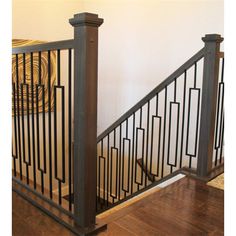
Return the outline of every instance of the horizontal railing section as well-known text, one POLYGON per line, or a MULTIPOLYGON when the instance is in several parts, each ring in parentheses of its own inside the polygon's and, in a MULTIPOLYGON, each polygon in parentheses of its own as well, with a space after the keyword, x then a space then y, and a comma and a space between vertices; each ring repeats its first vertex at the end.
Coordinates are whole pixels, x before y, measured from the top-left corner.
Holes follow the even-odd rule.
POLYGON ((98 175, 97 182, 97 213, 101 212, 129 198, 148 188, 155 182, 185 166, 191 168, 196 167, 197 159, 199 123, 200 106, 203 65, 204 49, 202 49, 192 57, 120 118, 98 137, 97 171, 98 175))
POLYGON ((72 157, 72 139, 73 135, 72 131, 73 79, 73 40, 66 40, 57 42, 47 43, 23 47, 13 48, 12 54, 12 105, 13 139, 12 143, 13 171, 13 178, 43 198, 46 199, 54 205, 64 209, 70 216, 73 211, 73 191, 72 187, 73 179, 72 166, 73 162, 72 157), (67 196, 66 200, 63 196, 67 196))
POLYGON ((52 42, 36 44, 34 45, 23 46, 21 47, 16 47, 12 48, 12 54, 26 53, 37 52, 47 51, 50 50, 50 51, 57 50, 61 50, 65 49, 74 48, 74 40, 72 39, 70 40, 65 40, 52 42))

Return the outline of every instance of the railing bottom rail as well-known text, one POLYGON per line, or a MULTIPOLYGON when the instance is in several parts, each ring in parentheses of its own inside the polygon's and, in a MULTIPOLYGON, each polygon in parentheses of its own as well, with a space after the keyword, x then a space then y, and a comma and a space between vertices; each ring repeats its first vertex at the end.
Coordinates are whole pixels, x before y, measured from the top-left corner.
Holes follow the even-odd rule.
POLYGON ((206 183, 211 180, 215 178, 219 175, 223 173, 224 173, 224 163, 221 163, 221 164, 212 169, 212 171, 207 175, 209 176, 201 177, 199 175, 198 177, 196 168, 183 167, 175 171, 159 180, 153 182, 148 186, 147 187, 136 192, 131 195, 130 195, 125 198, 120 200, 120 201, 113 204, 111 206, 97 212, 97 216, 98 215, 104 212, 121 204, 147 191, 174 177, 180 174, 182 174, 195 179, 202 181, 206 183))
POLYGON ((13 191, 20 195, 23 198, 29 202, 34 206, 41 210, 49 216, 51 217, 59 223, 66 227, 67 229, 71 231, 76 235, 93 235, 98 232, 106 229, 107 228, 107 224, 98 220, 97 220, 95 225, 87 228, 77 226, 74 219, 60 210, 59 209, 48 202, 41 198, 33 192, 28 189, 23 185, 19 184, 16 180, 13 179, 12 186, 13 191))

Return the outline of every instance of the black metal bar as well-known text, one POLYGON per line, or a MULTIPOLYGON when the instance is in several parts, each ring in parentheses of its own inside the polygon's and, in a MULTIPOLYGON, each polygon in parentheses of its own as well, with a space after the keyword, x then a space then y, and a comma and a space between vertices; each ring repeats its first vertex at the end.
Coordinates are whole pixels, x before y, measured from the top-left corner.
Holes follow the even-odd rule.
POLYGON ((215 166, 217 166, 218 158, 218 152, 220 149, 220 154, 219 163, 221 163, 222 159, 222 142, 223 138, 222 136, 223 116, 224 98, 224 81, 223 83, 224 77, 224 58, 222 58, 221 63, 222 66, 221 71, 221 75, 220 82, 218 86, 217 103, 216 118, 215 137, 215 141, 214 145, 215 151, 215 158, 214 162, 215 166))
POLYGON ((198 88, 190 88, 189 91, 189 96, 188 113, 187 126, 186 143, 186 152, 185 154, 189 156, 189 168, 191 168, 192 161, 192 157, 196 157, 197 153, 198 134, 199 119, 200 107, 200 89, 198 88), (189 123, 191 119, 190 117, 192 113, 191 110, 191 103, 192 91, 197 91, 198 96, 197 105, 196 122, 195 130, 196 130, 195 136, 195 140, 194 144, 195 144, 194 148, 194 152, 192 153, 191 154, 188 150, 189 145, 189 133, 190 127, 189 123))
POLYGON ((15 158, 13 155, 13 166, 14 176, 16 176, 16 160, 18 157, 18 151, 17 142, 18 144, 17 137, 17 128, 16 113, 16 100, 15 102, 16 98, 15 84, 13 81, 12 85, 13 93, 13 104, 14 120, 14 130, 15 146, 15 158))
POLYGON ((29 86, 27 83, 27 99, 26 97, 27 101, 26 99, 27 103, 27 125, 28 137, 28 141, 27 139, 28 143, 27 142, 28 149, 28 165, 31 166, 31 150, 30 139, 31 141, 30 134, 30 116, 29 109, 30 111, 29 104, 29 86))
POLYGON ((222 124, 223 122, 222 126, 222 130, 221 141, 220 156, 220 163, 222 163, 222 160, 223 156, 222 155, 224 143, 224 115, 223 117, 222 124))
POLYGON ((142 166, 143 165, 144 151, 144 142, 145 132, 144 128, 141 128, 141 123, 139 129, 137 126, 136 131, 136 143, 135 160, 135 182, 138 186, 143 185, 143 172, 141 169, 141 182, 138 182, 137 179, 137 171, 138 159, 137 159, 139 143, 138 134, 138 130, 142 131, 142 143, 141 148, 142 152, 140 160, 141 159, 142 166))
POLYGON ((164 113, 164 120, 163 135, 163 140, 162 155, 162 163, 161 174, 161 178, 163 178, 164 174, 164 167, 165 151, 165 141, 166 125, 166 118, 167 102, 167 87, 165 87, 165 98, 164 113))
POLYGON ((170 165, 170 173, 174 172, 173 171, 173 167, 176 167, 177 162, 178 146, 178 140, 179 124, 179 107, 180 103, 177 103, 176 100, 176 79, 175 77, 174 84, 174 102, 170 102, 169 120, 169 130, 168 141, 167 158, 167 164, 170 165), (177 126, 176 142, 175 147, 176 147, 175 156, 175 161, 174 165, 170 163, 170 155, 169 157, 170 149, 170 142, 172 122, 171 123, 172 113, 172 106, 173 104, 177 104, 178 105, 177 126))
MULTIPOLYGON (((107 140, 107 175, 108 177, 110 173, 109 168, 109 163, 110 165, 109 161, 110 157, 109 159, 109 149, 110 151, 109 142, 109 135, 108 133, 107 140)), ((108 207, 109 197, 109 178, 107 178, 107 197, 106 195, 107 199, 107 205, 108 207)))
POLYGON ((31 68, 31 115, 32 121, 31 119, 32 127, 32 148, 33 166, 33 179, 34 189, 38 188, 37 187, 36 182, 36 160, 35 139, 35 132, 34 115, 34 77, 33 73, 34 69, 33 60, 33 53, 30 54, 31 64, 30 62, 31 68))
MULTIPOLYGON (((101 176, 101 167, 100 160, 102 157, 103 156, 99 156, 98 159, 98 193, 97 194, 99 198, 97 199, 99 202, 100 203, 101 196, 100 195, 101 186, 100 182, 101 176)), ((96 210, 98 210, 98 207, 96 203, 96 210)))
POLYGON ((43 153, 44 167, 43 172, 42 170, 41 174, 42 190, 41 188, 43 195, 44 193, 44 173, 48 172, 47 171, 46 154, 46 135, 45 118, 45 90, 45 86, 43 86, 42 89, 43 90, 42 97, 42 107, 43 111, 42 115, 43 135, 43 153))
MULTIPOLYGON (((160 150, 161 146, 160 148, 161 134, 161 117, 159 116, 158 115, 157 111, 155 117, 153 114, 152 119, 152 124, 151 135, 151 139, 150 156, 150 174, 154 176, 159 176, 160 157, 160 150), (154 136, 154 121, 156 117, 159 121, 159 127, 158 138, 158 142, 157 147, 158 145, 157 158, 157 164, 156 168, 157 167, 156 173, 157 174, 153 173, 152 169, 153 169, 152 165, 153 159, 153 144, 154 140, 153 142, 154 136)), ((156 147, 156 144, 155 145, 156 147)))
POLYGON ((224 83, 222 82, 219 83, 218 92, 217 106, 216 119, 216 125, 215 138, 215 142, 214 147, 216 151, 215 163, 215 167, 217 164, 217 158, 218 150, 220 146, 220 142, 222 129, 223 112, 224 96, 224 83))
POLYGON ((18 68, 19 70, 18 65, 18 54, 16 54, 16 78, 17 94, 17 110, 18 126, 18 139, 19 155, 19 164, 20 178, 22 181, 22 158, 21 153, 22 155, 21 150, 21 136, 20 119, 20 109, 19 102, 20 104, 19 91, 19 73, 18 68))
MULTIPOLYGON (((106 186, 105 185, 106 177, 105 172, 106 174, 106 160, 104 157, 104 171, 103 176, 104 174, 103 190, 103 206, 105 206, 105 195, 106 191, 105 190, 106 186)), ((103 157, 103 140, 101 140, 101 154, 103 157)), ((108 199, 107 200, 108 202, 108 199)))
POLYGON ((25 59, 26 56, 24 52, 23 54, 23 82, 25 85, 26 81, 26 57, 25 59))
POLYGON ((177 99, 173 99, 175 100, 174 102, 170 102, 169 121, 169 127, 168 144, 167 160, 167 164, 171 166, 171 172, 172 174, 172 169, 174 166, 175 168, 177 164, 178 148, 179 144, 178 146, 179 123, 179 108, 180 104, 179 102, 175 102, 176 100, 177 99), (172 118, 172 105, 177 105, 178 108, 177 113, 177 120, 176 122, 177 126, 175 147, 175 159, 174 163, 170 163, 170 141, 171 135, 172 137, 171 130, 172 126, 171 126, 173 122, 171 122, 172 118))
MULTIPOLYGON (((44 152, 42 157, 41 153, 41 147, 40 130, 39 113, 39 88, 41 88, 42 94, 42 100, 44 100, 44 85, 38 84, 36 86, 36 117, 37 143, 37 150, 38 170, 40 171, 41 175, 41 189, 42 195, 44 192, 44 173, 46 173, 46 155, 44 155, 44 152), (41 166, 41 158, 43 158, 43 169, 41 166)), ((43 128, 43 151, 45 148, 45 141, 44 143, 45 137, 45 125, 43 128)), ((41 80, 39 77, 38 82, 38 83, 40 82, 41 84, 41 80)), ((43 115, 42 119, 45 120, 45 118, 43 115)), ((39 74, 41 75, 41 71, 39 74)))
MULTIPOLYGON (((119 198, 120 191, 119 190, 119 179, 117 175, 119 170, 118 169, 120 165, 120 158, 118 158, 119 149, 117 147, 117 159, 116 172, 115 181, 116 179, 116 183, 117 195, 116 193, 117 197, 116 198, 118 197, 119 198)), ((113 134, 114 135, 113 138, 113 147, 116 148, 116 129, 114 129, 113 134)), ((113 200, 114 202, 114 197, 113 200)))
MULTIPOLYGON (((26 161, 25 144, 25 132, 24 117, 25 119, 24 112, 24 86, 26 86, 27 90, 26 89, 27 102, 28 100, 28 84, 21 83, 21 104, 22 102, 21 109, 21 113, 22 123, 21 121, 22 127, 22 139, 23 161, 25 163, 26 167, 26 174, 27 184, 29 184, 29 166, 30 162, 29 157, 29 152, 28 155, 28 161, 26 161)), ((27 115, 27 120, 28 126, 26 127, 29 127, 29 119, 27 115)), ((30 146, 28 142, 28 149, 29 147, 30 146)), ((29 131, 28 129, 28 133, 29 135, 29 131)), ((29 141, 29 136, 28 139, 29 141)), ((24 72, 25 73, 25 69, 24 72)), ((23 75, 25 76, 25 74, 23 75)), ((24 80, 25 82, 25 79, 24 80)))
POLYGON ((122 176, 122 189, 125 193, 125 195, 129 192, 130 180, 130 138, 129 140, 127 136, 125 137, 127 138, 123 138, 123 146, 122 161, 122 171, 123 169, 122 176), (125 155, 124 157, 125 151, 125 140, 127 140, 129 144, 128 153, 128 168, 127 183, 127 188, 125 189, 124 185, 124 181, 125 171, 124 173, 125 167, 125 155))
POLYGON ((39 52, 46 51, 50 50, 51 51, 59 49, 61 50, 63 49, 74 48, 74 41, 72 38, 71 40, 67 40, 52 42, 40 44, 26 46, 20 47, 16 47, 12 49, 12 54, 26 53, 39 52))
POLYGON ((38 52, 38 84, 41 85, 41 78, 42 80, 41 71, 41 52, 38 52))
POLYGON ((46 137, 45 132, 45 93, 44 86, 42 83, 42 60, 41 53, 39 50, 38 55, 38 83, 36 86, 36 111, 37 131, 37 147, 38 167, 39 172, 40 170, 41 176, 41 193, 44 194, 44 173, 46 173, 46 154, 45 145, 46 145, 45 141, 46 137), (41 155, 41 146, 40 131, 39 110, 39 90, 41 87, 41 91, 42 105, 43 113, 44 114, 40 115, 42 120, 42 135, 43 151, 43 155, 41 155), (43 170, 41 167, 41 157, 43 160, 43 170))
POLYGON ((46 173, 46 152, 45 148, 46 144, 45 139, 46 139, 45 128, 45 92, 44 87, 46 86, 40 84, 36 85, 36 112, 37 130, 37 148, 38 166, 38 170, 43 171, 41 172, 46 173), (41 114, 39 114, 39 91, 41 88, 42 100, 42 105, 43 113, 41 114), (43 168, 41 167, 41 140, 42 142, 43 144, 43 156, 42 154, 43 162, 43 168), (41 115, 42 123, 42 129, 40 127, 40 117, 41 115), (40 136, 40 130, 42 130, 42 141, 41 139, 40 136))
POLYGON ((215 149, 219 148, 220 144, 218 143, 221 141, 217 142, 220 138, 218 140, 217 137, 221 135, 219 134, 218 133, 218 124, 220 123, 220 132, 221 134, 222 126, 223 111, 224 97, 224 90, 223 73, 224 67, 222 63, 222 68, 221 81, 218 86, 218 93, 217 106, 217 110, 216 114, 217 114, 216 120, 216 124, 215 139, 215 149), (221 105, 220 103, 221 100, 221 105), (220 121, 219 120, 220 118, 220 121))
POLYGON ((55 178, 59 181, 65 183, 65 108, 64 103, 65 105, 64 90, 64 86, 54 86, 54 129, 54 149, 55 161, 54 159, 55 167, 55 178), (62 175, 61 179, 58 175, 58 139, 57 114, 58 113, 57 108, 57 89, 60 89, 61 91, 61 118, 62 124, 61 133, 62 143, 61 141, 62 153, 62 160, 61 164, 62 170, 62 175))
POLYGON ((196 88, 197 74, 197 62, 195 62, 194 65, 194 88, 196 88))
POLYGON ((121 198, 121 158, 122 142, 122 124, 120 124, 119 129, 120 127, 119 132, 119 151, 120 149, 119 154, 119 172, 117 177, 118 179, 118 200, 122 199, 121 198))
POLYGON ((179 165, 180 169, 182 167, 183 153, 183 148, 184 132, 185 116, 185 105, 186 101, 185 103, 186 97, 186 84, 187 72, 185 69, 184 76, 184 81, 183 96, 183 103, 182 118, 182 129, 181 138, 180 153, 180 158, 179 165))
MULTIPOLYGON (((163 117, 159 116, 158 108, 159 100, 159 94, 156 94, 156 114, 157 115, 153 116, 153 123, 154 121, 154 117, 158 118, 159 120, 159 130, 158 145, 157 161, 157 168, 156 175, 158 178, 159 174, 160 161, 160 157, 161 141, 161 134, 162 122, 162 118, 163 117)), ((154 174, 152 172, 152 168, 150 165, 150 172, 153 176, 154 174)))
POLYGON ((224 80, 224 58, 222 58, 222 64, 221 77, 221 82, 225 81, 224 80))
POLYGON ((42 113, 43 111, 42 115, 43 131, 43 154, 44 164, 44 168, 43 172, 46 173, 47 171, 46 155, 46 133, 45 118, 45 86, 43 86, 42 89, 43 89, 42 98, 42 108, 43 110, 42 113))
POLYGON ((57 53, 57 85, 60 86, 60 73, 61 75, 60 70, 60 64, 61 66, 60 59, 60 51, 58 48, 57 53))
POLYGON ((146 166, 145 171, 145 187, 147 186, 148 172, 148 168, 147 170, 148 164, 148 159, 149 143, 149 117, 150 113, 149 115, 150 111, 150 100, 148 100, 147 105, 147 130, 146 134, 147 132, 146 139, 146 153, 145 168, 146 166))
MULTIPOLYGON (((221 121, 222 129, 221 142, 220 157, 220 163, 222 163, 222 160, 223 156, 222 156, 224 141, 224 109, 222 108, 221 118, 222 122, 221 121)), ((223 53, 222 63, 221 78, 221 83, 224 83, 224 55, 223 53)), ((224 106, 224 84, 223 86, 222 101, 222 106, 224 106)), ((220 129, 221 131, 221 126, 220 129)))
POLYGON ((52 135, 51 128, 52 130, 51 123, 51 91, 52 93, 51 86, 51 52, 52 51, 48 50, 48 60, 47 58, 48 66, 48 139, 49 161, 49 185, 50 199, 53 199, 52 188, 53 188, 52 185, 52 135))
MULTIPOLYGON (((25 157, 26 156, 25 153, 25 132, 24 117, 24 91, 23 87, 24 85, 22 82, 21 87, 21 122, 22 128, 21 126, 22 133, 21 131, 22 137, 22 148, 23 160, 24 164, 26 162, 25 157)), ((26 171, 27 173, 27 169, 28 169, 26 165, 26 171)), ((28 175, 27 178, 28 180, 28 175)))
POLYGON ((133 115, 133 123, 132 138, 132 163, 131 168, 132 166, 131 175, 131 195, 133 192, 133 183, 134 167, 134 162, 135 164, 136 166, 136 163, 133 161, 135 161, 134 153, 135 149, 134 144, 135 146, 135 112, 133 115))
POLYGON ((116 198, 117 198, 117 183, 116 181, 115 189, 115 193, 114 196, 112 192, 113 188, 113 157, 114 159, 113 154, 113 150, 116 150, 116 159, 115 172, 114 177, 115 175, 115 179, 117 179, 118 169, 118 148, 111 147, 111 155, 110 170, 110 195, 113 199, 116 198))

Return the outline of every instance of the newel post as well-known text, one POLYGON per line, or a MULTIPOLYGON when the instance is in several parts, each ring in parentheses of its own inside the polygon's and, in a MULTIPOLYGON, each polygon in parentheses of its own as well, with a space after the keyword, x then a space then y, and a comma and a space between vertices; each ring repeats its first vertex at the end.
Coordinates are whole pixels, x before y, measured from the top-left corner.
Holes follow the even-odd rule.
POLYGON ((200 126, 199 143, 198 154, 197 175, 201 177, 206 177, 212 169, 214 137, 215 127, 216 114, 217 94, 218 83, 219 65, 219 61, 220 43, 224 40, 221 36, 217 34, 209 34, 202 38, 205 44, 205 51, 203 72, 202 95, 201 109, 200 126))
POLYGON ((97 141, 97 75, 98 53, 98 27, 103 23, 103 19, 97 17, 99 15, 88 13, 75 14, 73 18, 69 20, 70 24, 74 27, 74 163, 73 167, 74 173, 74 214, 76 218, 76 223, 81 227, 89 227, 95 224, 96 216, 96 184, 97 172, 96 168, 97 141))

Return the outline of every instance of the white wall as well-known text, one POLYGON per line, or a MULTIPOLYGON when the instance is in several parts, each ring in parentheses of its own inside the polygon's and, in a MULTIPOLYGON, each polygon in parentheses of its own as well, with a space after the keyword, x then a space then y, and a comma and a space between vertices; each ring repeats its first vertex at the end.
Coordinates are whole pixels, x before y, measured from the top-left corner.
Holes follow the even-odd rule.
POLYGON ((168 1, 152 0, 32 0, 13 0, 13 38, 35 39, 51 41, 73 38, 73 30, 68 21, 74 14, 85 11, 89 12, 98 13, 100 17, 104 18, 104 24, 100 27, 99 44, 99 86, 98 109, 98 134, 101 132, 122 114, 163 80, 187 59, 200 49, 203 45, 201 38, 204 34, 211 33, 218 33, 223 35, 223 0, 189 0, 185 1, 179 0, 168 1))

